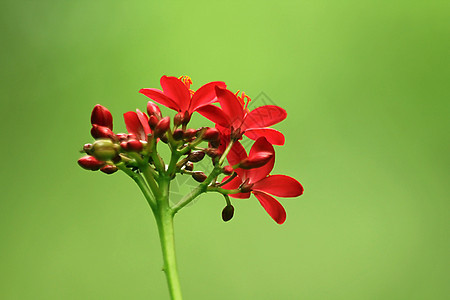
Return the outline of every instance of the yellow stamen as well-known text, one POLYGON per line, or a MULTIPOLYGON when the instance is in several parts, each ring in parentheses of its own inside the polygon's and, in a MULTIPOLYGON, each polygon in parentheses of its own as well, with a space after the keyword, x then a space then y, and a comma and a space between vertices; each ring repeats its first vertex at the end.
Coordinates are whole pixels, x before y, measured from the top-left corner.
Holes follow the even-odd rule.
POLYGON ((189 76, 183 75, 184 76, 180 76, 179 78, 183 83, 187 87, 191 94, 194 94, 194 92, 191 88, 190 90, 191 83, 192 85, 192 80, 189 76))
POLYGON ((238 95, 240 91, 239 89, 235 94, 244 110, 248 112, 248 105, 251 100, 251 98, 244 93, 246 92, 242 92, 240 97, 238 95))

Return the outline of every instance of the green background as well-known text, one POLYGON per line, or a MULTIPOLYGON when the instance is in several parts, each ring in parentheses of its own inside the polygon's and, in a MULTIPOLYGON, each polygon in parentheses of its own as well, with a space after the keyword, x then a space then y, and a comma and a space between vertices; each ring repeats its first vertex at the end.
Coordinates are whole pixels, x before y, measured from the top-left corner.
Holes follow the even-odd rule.
POLYGON ((208 194, 178 214, 175 222, 180 275, 185 299, 448 299, 449 292, 449 134, 450 6, 448 1, 125 1, 1 1, 1 98, 2 158, 0 220, 0 299, 168 299, 156 227, 147 204, 132 181, 123 174, 108 175, 82 170, 76 164, 82 144, 91 141, 89 120, 92 107, 100 102, 113 112, 116 132, 124 131, 122 113, 136 108, 145 109, 146 97, 136 92, 142 87, 158 87, 161 75, 191 75, 194 89, 209 81, 224 80, 232 90, 242 89, 253 98, 261 92, 288 111, 288 118, 276 127, 286 135, 286 146, 277 147, 276 173, 294 176, 306 187, 303 197, 281 200, 288 213, 287 222, 281 226, 272 221, 255 199, 235 201, 236 216, 227 224, 219 216, 225 202, 218 195, 208 194))

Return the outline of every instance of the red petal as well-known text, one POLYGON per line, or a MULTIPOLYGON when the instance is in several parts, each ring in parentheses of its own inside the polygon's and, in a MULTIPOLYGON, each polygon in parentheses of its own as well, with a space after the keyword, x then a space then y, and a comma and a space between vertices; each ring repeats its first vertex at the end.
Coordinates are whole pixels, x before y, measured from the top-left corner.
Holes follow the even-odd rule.
MULTIPOLYGON (((233 145, 228 155, 227 154, 227 159, 230 165, 233 166, 237 164, 242 160, 248 157, 246 151, 239 141, 236 141, 233 145)), ((243 179, 241 180, 245 180, 248 176, 247 177, 248 170, 240 169, 242 168, 238 168, 234 171, 243 179)))
POLYGON ((280 132, 274 129, 270 128, 256 128, 254 129, 247 129, 244 133, 245 135, 251 139, 256 140, 260 137, 265 137, 268 141, 270 143, 274 145, 284 145, 285 140, 284 135, 280 132))
POLYGON ((222 88, 226 88, 226 84, 224 82, 218 81, 214 81, 216 82, 211 82, 204 85, 197 90, 192 97, 191 103, 189 109, 191 113, 195 111, 200 107, 211 103, 215 101, 216 99, 215 86, 218 86, 222 88))
POLYGON ((136 135, 136 137, 140 140, 147 140, 147 136, 140 120, 137 113, 132 111, 129 112, 125 113, 124 114, 124 118, 126 126, 128 133, 136 135))
POLYGON ((285 222, 286 218, 286 212, 282 205, 274 198, 267 194, 262 192, 256 192, 252 192, 266 211, 278 224, 282 224, 285 222))
POLYGON ((260 128, 269 127, 280 122, 285 119, 287 115, 286 111, 282 108, 274 105, 266 105, 257 108, 249 112, 246 116, 241 129, 254 128, 260 128))
POLYGON ((238 123, 240 124, 242 122, 244 115, 243 109, 239 101, 235 95, 231 91, 216 86, 215 88, 217 97, 222 108, 225 113, 231 121, 231 124, 238 123))
POLYGON ((271 194, 275 196, 284 197, 296 197, 302 195, 304 189, 300 183, 295 179, 291 177, 283 175, 273 175, 265 178, 255 183, 252 189, 255 191, 260 191, 265 192, 271 194))
POLYGON ((188 89, 184 83, 179 79, 175 77, 171 76, 165 76, 165 75, 161 77, 160 81, 164 94, 166 95, 174 101, 182 111, 187 111, 191 100, 191 95, 188 89))
POLYGON ((247 193, 230 194, 228 195, 233 198, 243 199, 247 199, 249 198, 251 193, 249 192, 245 192, 247 193))
POLYGON ((111 114, 109 110, 105 107, 101 105, 97 104, 94 108, 91 115, 91 123, 92 125, 96 124, 97 125, 106 127, 112 130, 113 128, 113 119, 111 114))
POLYGON ((253 156, 257 153, 264 152, 268 152, 273 154, 272 158, 262 167, 253 169, 247 170, 247 175, 250 180, 250 183, 255 183, 266 177, 270 174, 274 166, 275 158, 275 152, 273 147, 264 137, 260 137, 253 145, 250 151, 249 156, 253 156))
POLYGON ((148 116, 144 113, 137 109, 136 112, 140 122, 144 130, 146 137, 144 140, 147 140, 147 135, 151 133, 152 133, 151 129, 148 123, 148 116))
POLYGON ((222 110, 218 107, 214 105, 210 104, 199 108, 196 111, 202 115, 216 124, 218 124, 227 128, 231 125, 229 119, 222 110))
POLYGON ((180 107, 171 99, 165 95, 164 94, 163 92, 157 89, 149 88, 144 88, 139 91, 139 93, 146 95, 146 96, 155 101, 167 107, 176 111, 180 111, 180 107))

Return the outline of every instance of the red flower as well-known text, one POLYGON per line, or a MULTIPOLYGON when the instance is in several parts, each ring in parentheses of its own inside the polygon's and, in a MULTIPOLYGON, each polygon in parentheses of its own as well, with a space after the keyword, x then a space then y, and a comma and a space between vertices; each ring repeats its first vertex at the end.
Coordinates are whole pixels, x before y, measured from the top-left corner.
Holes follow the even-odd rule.
POLYGON ((202 107, 216 101, 215 86, 226 87, 226 83, 219 81, 211 82, 204 85, 194 92, 189 88, 193 81, 187 76, 183 76, 179 78, 166 76, 162 76, 160 81, 163 91, 151 88, 145 88, 140 90, 139 92, 159 103, 178 112, 182 113, 183 117, 186 114, 189 120, 192 113, 202 107))
POLYGON ((217 127, 226 135, 228 131, 231 136, 239 138, 244 134, 251 139, 256 140, 260 137, 264 137, 272 144, 279 145, 283 145, 285 141, 284 135, 276 130, 268 127, 278 123, 285 119, 287 115, 286 111, 282 108, 274 105, 267 105, 259 107, 251 111, 247 108, 250 98, 243 93, 240 97, 228 90, 218 86, 215 90, 219 102, 222 109, 212 104, 200 108, 198 112, 218 125, 217 127), (245 103, 245 98, 248 101, 245 103))
POLYGON ((134 134, 138 140, 147 141, 148 134, 152 133, 152 132, 148 123, 149 117, 138 109, 134 112, 132 111, 124 113, 124 118, 127 130, 130 134, 134 134))
POLYGON ((302 195, 304 189, 298 181, 291 177, 283 175, 269 175, 273 168, 275 159, 275 155, 273 147, 265 138, 261 137, 253 145, 248 156, 245 150, 239 142, 235 143, 227 157, 230 165, 235 165, 248 157, 255 157, 259 154, 268 152, 273 154, 271 160, 262 167, 245 170, 240 168, 235 170, 239 175, 222 187, 226 189, 236 189, 240 188, 243 192, 235 194, 230 194, 231 197, 238 198, 249 198, 252 192, 263 207, 272 218, 279 224, 283 224, 286 219, 286 213, 283 207, 272 195, 282 197, 296 197, 302 195))

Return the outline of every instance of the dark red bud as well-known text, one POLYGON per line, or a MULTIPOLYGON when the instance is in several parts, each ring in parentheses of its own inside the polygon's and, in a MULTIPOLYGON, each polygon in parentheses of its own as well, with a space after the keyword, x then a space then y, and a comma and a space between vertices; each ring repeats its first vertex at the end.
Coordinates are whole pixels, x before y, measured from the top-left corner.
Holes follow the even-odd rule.
POLYGON ((101 172, 102 170, 102 172, 107 174, 111 174, 115 173, 118 169, 115 165, 106 165, 100 169, 101 172))
POLYGON ((200 171, 197 171, 193 173, 192 176, 196 181, 201 182, 205 181, 207 177, 204 173, 200 171))
POLYGON ((181 125, 183 122, 183 113, 180 112, 178 113, 174 116, 173 122, 174 120, 174 125, 177 126, 181 125))
POLYGON ((150 101, 147 104, 147 111, 149 116, 156 116, 158 120, 159 119, 163 116, 162 115, 160 109, 156 104, 150 101))
POLYGON ((187 111, 185 111, 183 117, 182 123, 185 125, 189 123, 191 118, 191 116, 189 112, 187 111))
POLYGON ((273 157, 273 153, 267 152, 260 152, 250 157, 246 158, 241 161, 239 165, 240 168, 245 169, 249 169, 262 167, 264 165, 273 157))
POLYGON ((207 148, 205 151, 208 156, 212 158, 214 158, 218 156, 219 156, 219 153, 218 149, 211 148, 207 148))
POLYGON ((120 145, 120 146, 123 150, 128 151, 127 145, 127 141, 123 141, 125 142, 121 142, 120 145))
POLYGON ((209 144, 210 147, 217 148, 220 146, 220 141, 211 141, 209 144))
POLYGON ((191 153, 188 155, 188 161, 194 162, 198 162, 202 160, 204 158, 205 154, 204 152, 200 151, 196 151, 191 153))
POLYGON ((231 175, 234 171, 234 170, 230 165, 226 165, 228 166, 223 167, 223 173, 227 175, 231 175))
POLYGON ((155 128, 154 134, 156 137, 160 137, 170 129, 170 117, 168 116, 163 118, 157 123, 157 124, 155 128))
POLYGON ((222 217, 223 221, 227 222, 228 221, 232 219, 234 215, 234 207, 230 204, 231 205, 227 205, 222 211, 222 217))
POLYGON ((186 139, 190 139, 196 136, 197 130, 195 129, 187 129, 184 133, 184 138, 186 139))
POLYGON ((204 134, 203 137, 204 140, 211 141, 218 141, 220 137, 220 132, 215 128, 208 128, 204 134))
POLYGON ((148 123, 151 129, 154 130, 157 125, 159 121, 159 120, 156 116, 152 115, 149 118, 149 119, 148 123))
POLYGON ((121 142, 128 140, 128 138, 127 134, 123 133, 118 133, 120 134, 116 134, 116 138, 121 142))
POLYGON ((182 139, 184 135, 184 131, 181 129, 177 129, 175 130, 174 130, 173 134, 173 138, 178 141, 179 140, 181 140, 182 139))
POLYGON ((92 137, 96 139, 101 138, 105 138, 116 139, 115 135, 114 134, 110 128, 104 126, 96 125, 98 124, 93 124, 93 126, 91 129, 91 133, 92 137))
POLYGON ((98 170, 105 165, 105 162, 97 160, 95 157, 88 155, 83 157, 78 160, 78 164, 83 168, 87 170, 97 171, 98 170))
POLYGON ((142 143, 138 140, 130 140, 127 142, 126 149, 126 150, 131 151, 138 152, 142 151, 143 147, 142 143))
POLYGON ((134 134, 128 134, 127 136, 128 140, 135 139, 137 139, 137 136, 134 134))
POLYGON ((113 123, 112 116, 109 110, 103 106, 98 104, 94 107, 94 108, 91 115, 91 124, 94 125, 103 126, 109 128, 111 131, 113 128, 113 123))
POLYGON ((194 168, 194 164, 191 162, 187 162, 185 165, 185 170, 192 171, 194 168))

